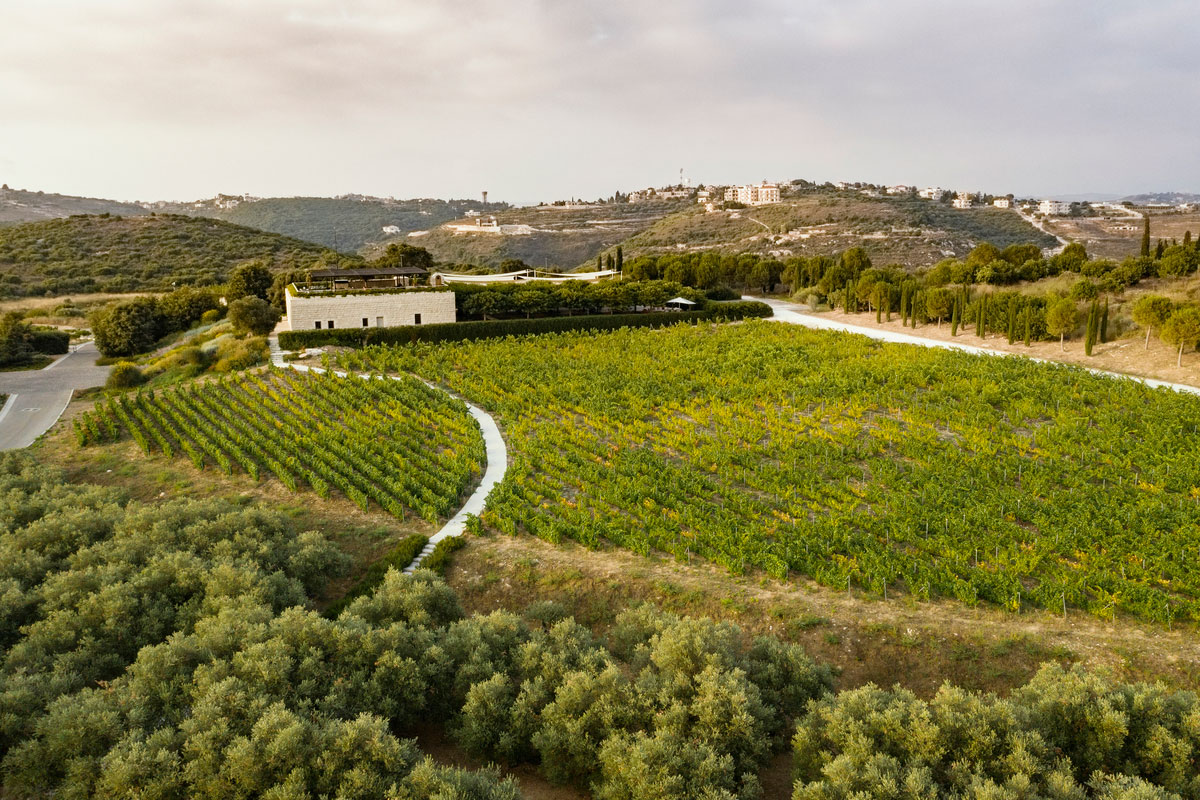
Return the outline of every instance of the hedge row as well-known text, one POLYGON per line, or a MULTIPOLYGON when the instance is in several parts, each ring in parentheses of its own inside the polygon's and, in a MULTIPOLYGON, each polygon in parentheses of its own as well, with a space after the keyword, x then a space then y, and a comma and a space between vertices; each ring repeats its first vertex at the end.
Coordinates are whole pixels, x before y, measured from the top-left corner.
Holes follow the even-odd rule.
POLYGON ((754 317, 770 317, 773 311, 765 304, 754 300, 712 304, 704 311, 654 312, 613 315, 595 315, 504 320, 476 321, 410 326, 320 330, 285 331, 280 334, 280 345, 285 350, 331 345, 355 347, 371 344, 403 344, 423 342, 450 342, 577 330, 607 330, 625 327, 657 327, 685 322, 696 322, 708 320, 733 320, 754 317))
POLYGON ((464 537, 448 536, 437 543, 431 553, 421 563, 421 568, 430 570, 443 575, 449 563, 450 555, 467 544, 464 537))
POLYGON ((69 350, 70 335, 66 332, 58 330, 34 328, 30 332, 28 341, 36 352, 49 355, 66 354, 69 350))

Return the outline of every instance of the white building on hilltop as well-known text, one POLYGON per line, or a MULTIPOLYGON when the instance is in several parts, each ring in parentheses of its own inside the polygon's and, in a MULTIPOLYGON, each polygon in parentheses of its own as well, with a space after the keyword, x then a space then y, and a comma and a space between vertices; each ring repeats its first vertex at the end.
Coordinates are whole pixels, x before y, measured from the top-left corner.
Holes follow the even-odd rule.
POLYGON ((953 207, 957 209, 968 209, 972 207, 972 202, 971 195, 966 192, 959 192, 953 201, 953 207))
POLYGON ((762 205, 780 202, 780 190, 777 184, 769 183, 765 180, 760 184, 756 185, 752 184, 741 186, 727 187, 724 194, 725 201, 737 202, 746 205, 762 205))
POLYGON ((1071 208, 1070 202, 1045 199, 1040 202, 1038 206, 1038 212, 1043 215, 1069 215, 1071 208))
POLYGON ((1007 196, 993 199, 993 206, 997 208, 1006 209, 1011 208, 1012 202, 1007 196))

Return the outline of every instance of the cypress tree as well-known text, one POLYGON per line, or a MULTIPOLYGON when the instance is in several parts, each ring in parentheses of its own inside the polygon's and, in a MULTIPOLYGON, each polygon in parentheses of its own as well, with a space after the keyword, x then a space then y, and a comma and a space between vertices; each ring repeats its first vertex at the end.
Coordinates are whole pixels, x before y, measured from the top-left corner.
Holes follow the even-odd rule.
POLYGON ((1108 340, 1107 333, 1109 317, 1109 299, 1106 297, 1100 324, 1099 341, 1103 344, 1108 340))
POLYGON ((1183 245, 1186 247, 1190 246, 1192 242, 1192 236, 1190 230, 1184 232, 1185 233, 1183 241, 1183 245))
POLYGON ((876 291, 876 321, 879 325, 882 321, 882 309, 883 305, 878 288, 876 291))
POLYGON ((951 319, 951 334, 952 338, 956 336, 958 328, 960 316, 960 306, 958 298, 956 298, 952 306, 951 319))
POLYGON ((885 316, 885 320, 890 323, 891 319, 890 298, 890 287, 884 291, 883 298, 885 316))
POLYGON ((1159 239, 1157 242, 1154 259, 1159 261, 1163 256, 1165 249, 1166 245, 1163 240, 1159 239))
POLYGON ((1011 345, 1014 341, 1016 334, 1016 322, 1017 320, 1016 297, 1010 297, 1008 306, 1007 343, 1011 345))
POLYGON ((606 258, 606 269, 610 270, 614 269, 615 263, 613 255, 609 254, 606 258))
POLYGON ((1031 343, 1031 334, 1033 311, 1032 306, 1026 306, 1023 311, 1024 317, 1024 343, 1026 347, 1029 347, 1031 343))
POLYGON ((1098 301, 1094 299, 1089 310, 1085 340, 1085 354, 1091 357, 1098 327, 1098 301))
POLYGON ((901 293, 901 299, 900 299, 902 319, 902 326, 908 326, 908 321, 909 315, 908 311, 909 291, 909 287, 907 283, 902 286, 901 293))
POLYGON ((1147 213, 1144 217, 1144 226, 1141 245, 1141 249, 1140 253, 1142 257, 1149 257, 1150 253, 1150 223, 1149 216, 1147 213))
POLYGON ((623 269, 623 252, 622 247, 618 246, 616 253, 616 270, 620 273, 623 269))
POLYGON ((976 335, 980 338, 984 338, 986 330, 986 314, 987 294, 983 294, 979 299, 976 310, 976 335))
POLYGON ((596 271, 602 271, 603 267, 602 266, 602 257, 599 253, 596 258, 596 271))

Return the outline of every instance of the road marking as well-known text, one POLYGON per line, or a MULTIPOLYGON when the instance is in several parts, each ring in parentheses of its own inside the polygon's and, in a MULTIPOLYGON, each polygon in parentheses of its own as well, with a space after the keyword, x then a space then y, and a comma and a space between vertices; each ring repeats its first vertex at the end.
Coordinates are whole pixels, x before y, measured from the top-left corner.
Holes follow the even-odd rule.
POLYGON ((18 395, 12 394, 8 396, 7 400, 2 409, 0 409, 0 422, 2 422, 5 417, 10 411, 15 404, 18 395))
POLYGON ((21 412, 26 413, 34 413, 39 411, 42 409, 39 407, 28 407, 21 409, 21 412))

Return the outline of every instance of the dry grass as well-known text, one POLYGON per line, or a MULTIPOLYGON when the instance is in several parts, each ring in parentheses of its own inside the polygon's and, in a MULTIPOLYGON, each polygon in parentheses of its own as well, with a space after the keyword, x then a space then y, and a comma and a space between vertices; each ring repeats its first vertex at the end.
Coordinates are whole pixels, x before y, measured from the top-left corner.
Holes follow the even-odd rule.
POLYGON ((673 612, 729 619, 749 632, 770 634, 802 645, 812 656, 839 668, 838 689, 850 688, 870 682, 886 686, 900 684, 928 697, 945 681, 974 689, 1005 692, 1024 682, 1047 660, 1104 668, 1128 679, 1162 680, 1183 688, 1200 688, 1200 639, 1194 630, 1167 630, 1126 620, 1103 621, 1073 610, 1066 616, 1043 611, 1012 613, 986 606, 970 607, 951 600, 920 602, 906 595, 886 601, 858 592, 837 592, 800 577, 783 582, 758 575, 735 577, 706 562, 682 564, 660 554, 643 557, 614 547, 591 552, 575 544, 552 545, 528 536, 471 538, 446 574, 469 611, 485 613, 498 609, 522 609, 539 600, 561 602, 580 622, 603 634, 622 609, 646 601, 673 612))
MULTIPOLYGON (((1119 260, 1139 254, 1143 230, 1142 220, 1121 216, 1112 217, 1048 218, 1046 222, 1048 229, 1070 240, 1083 243, 1091 256, 1119 260)), ((1182 241, 1186 231, 1191 231, 1194 239, 1200 232, 1200 213, 1181 213, 1173 212, 1151 213, 1151 241, 1176 239, 1182 241)))
MULTIPOLYGON (((16 310, 23 311, 33 309, 51 309, 60 305, 66 300, 70 300, 77 306, 93 306, 116 300, 125 300, 145 295, 149 293, 140 292, 123 294, 103 293, 80 293, 49 297, 27 297, 4 300, 0 300, 0 313, 16 310)), ((84 320, 79 319, 80 325, 84 320)))

